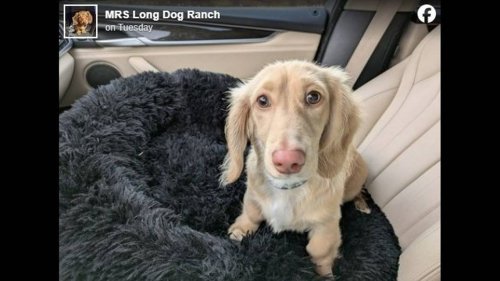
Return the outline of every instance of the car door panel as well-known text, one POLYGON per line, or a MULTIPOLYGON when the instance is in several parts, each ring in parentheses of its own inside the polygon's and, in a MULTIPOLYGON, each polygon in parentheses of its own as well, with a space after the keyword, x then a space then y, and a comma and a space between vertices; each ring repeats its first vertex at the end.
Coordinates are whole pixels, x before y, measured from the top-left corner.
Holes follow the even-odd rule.
POLYGON ((243 79, 251 77, 264 65, 277 60, 297 59, 312 60, 316 52, 321 36, 317 33, 289 32, 278 32, 263 42, 255 43, 229 44, 218 44, 175 46, 110 47, 96 48, 74 48, 69 52, 75 59, 74 79, 61 102, 61 106, 68 106, 92 88, 87 82, 86 75, 87 71, 92 65, 101 64, 107 64, 117 69, 123 78, 136 74, 141 71, 153 70, 170 72, 182 68, 197 68, 202 70, 225 73, 243 79))
POLYGON ((66 53, 60 57, 59 60, 59 101, 61 101, 69 86, 73 76, 75 61, 73 57, 70 54, 66 53))

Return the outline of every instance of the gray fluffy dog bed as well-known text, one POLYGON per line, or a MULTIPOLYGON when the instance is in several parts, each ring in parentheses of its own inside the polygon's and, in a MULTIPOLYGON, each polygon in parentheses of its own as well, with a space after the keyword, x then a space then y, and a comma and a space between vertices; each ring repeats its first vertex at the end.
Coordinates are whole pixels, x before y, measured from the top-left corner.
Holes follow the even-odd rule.
MULTIPOLYGON (((191 70, 180 70, 173 73, 145 73, 112 82, 91 92, 74 104, 73 108, 60 115, 59 126, 59 274, 62 280, 317 280, 305 248, 307 241, 305 234, 286 232, 275 235, 263 224, 257 233, 237 244, 230 241, 225 232, 240 212, 245 176, 226 189, 218 186, 219 167, 227 150, 223 131, 227 105, 225 92, 240 81, 227 75, 191 70)), ((355 210, 350 202, 342 207, 343 216, 341 223, 343 243, 333 271, 339 280, 396 280, 400 248, 392 227, 380 209, 369 199, 372 214, 367 215, 355 210)))

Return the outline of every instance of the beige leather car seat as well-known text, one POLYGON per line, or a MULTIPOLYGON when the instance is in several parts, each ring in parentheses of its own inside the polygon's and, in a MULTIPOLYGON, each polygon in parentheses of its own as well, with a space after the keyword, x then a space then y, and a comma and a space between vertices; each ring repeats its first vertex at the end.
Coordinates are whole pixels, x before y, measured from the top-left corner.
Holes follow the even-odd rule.
POLYGON ((369 166, 369 174, 366 187, 391 222, 399 239, 402 249, 398 280, 440 280, 440 25, 424 38, 409 57, 360 88, 354 94, 361 100, 365 114, 364 123, 357 138, 358 148, 369 166))

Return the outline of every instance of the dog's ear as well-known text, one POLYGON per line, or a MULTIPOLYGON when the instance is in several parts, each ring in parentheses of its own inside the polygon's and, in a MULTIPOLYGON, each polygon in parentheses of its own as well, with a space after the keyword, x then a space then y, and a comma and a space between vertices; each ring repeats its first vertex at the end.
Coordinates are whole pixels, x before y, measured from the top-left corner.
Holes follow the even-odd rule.
POLYGON ((230 98, 229 111, 225 126, 225 134, 227 142, 228 150, 223 163, 221 166, 222 173, 219 180, 220 184, 224 186, 231 183, 235 182, 240 176, 244 166, 244 154, 248 141, 248 121, 250 109, 250 103, 248 97, 248 85, 243 84, 238 87, 231 90, 230 93, 230 98))
POLYGON ((88 20, 88 24, 91 24, 93 22, 93 18, 91 13, 88 11, 86 11, 86 13, 88 20))
POLYGON ((318 171, 321 176, 328 178, 332 178, 340 171, 344 164, 349 146, 352 144, 353 138, 360 124, 360 111, 356 103, 352 97, 352 90, 350 86, 346 84, 348 80, 347 74, 342 70, 338 68, 323 68, 324 79, 327 85, 330 97, 330 111, 329 120, 326 125, 321 138, 318 165, 318 171))
POLYGON ((77 25, 78 23, 77 18, 78 20, 78 11, 77 14, 76 12, 72 18, 72 23, 73 25, 77 25))

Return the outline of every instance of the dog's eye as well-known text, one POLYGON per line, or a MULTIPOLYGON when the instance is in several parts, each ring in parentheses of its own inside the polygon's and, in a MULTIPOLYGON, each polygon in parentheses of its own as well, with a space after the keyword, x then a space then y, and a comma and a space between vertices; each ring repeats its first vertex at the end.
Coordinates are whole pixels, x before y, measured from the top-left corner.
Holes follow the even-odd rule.
POLYGON ((310 91, 306 96, 306 103, 309 104, 316 104, 320 101, 321 97, 320 93, 316 91, 310 91))
POLYGON ((270 103, 268 97, 266 95, 262 95, 257 98, 257 102, 260 107, 265 108, 270 106, 270 103))

